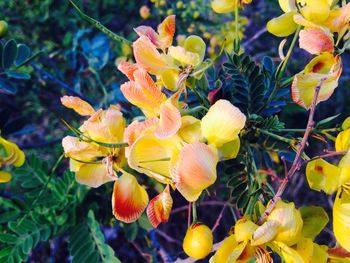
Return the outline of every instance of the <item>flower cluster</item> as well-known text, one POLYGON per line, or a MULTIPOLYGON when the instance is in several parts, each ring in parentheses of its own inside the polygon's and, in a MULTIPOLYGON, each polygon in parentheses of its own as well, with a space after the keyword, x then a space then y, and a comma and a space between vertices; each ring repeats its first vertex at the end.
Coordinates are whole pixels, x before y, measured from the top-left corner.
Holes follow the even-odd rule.
POLYGON ((292 85, 292 99, 298 104, 307 109, 311 106, 315 91, 316 85, 321 85, 320 93, 317 100, 317 103, 327 100, 331 96, 338 85, 338 80, 342 71, 342 62, 340 54, 344 51, 338 46, 349 38, 348 32, 350 19, 350 3, 341 7, 333 5, 333 0, 321 0, 317 1, 311 0, 300 0, 296 1, 286 0, 279 0, 280 7, 285 13, 279 17, 273 19, 268 22, 267 27, 268 31, 273 34, 280 37, 285 37, 290 35, 302 28, 299 37, 299 46, 311 54, 316 55, 305 67, 303 71, 295 75, 292 85))
POLYGON ((338 165, 334 165, 321 158, 316 159, 309 162, 306 169, 306 175, 310 188, 319 191, 323 191, 328 194, 332 194, 336 192, 336 196, 333 209, 333 228, 336 239, 340 245, 350 252, 350 244, 349 239, 350 231, 349 227, 350 217, 350 144, 350 124, 349 126, 350 119, 348 118, 342 125, 343 130, 337 135, 335 147, 337 152, 346 152, 345 156, 340 161, 338 165))
MULTIPOLYGON (((0 136, 0 168, 3 166, 8 165, 12 165, 16 167, 18 167, 22 166, 25 160, 25 156, 22 150, 20 150, 18 146, 12 142, 9 141, 0 136)), ((11 175, 8 171, 0 170, 0 183, 5 183, 11 180, 11 175)))
MULTIPOLYGON (((326 225, 328 221, 328 217, 325 211, 320 207, 313 206, 296 209, 294 203, 287 203, 282 201, 278 201, 274 209, 263 224, 259 226, 247 218, 242 218, 237 221, 230 234, 222 243, 220 247, 216 252, 214 256, 210 259, 210 263, 239 262, 247 262, 254 257, 259 262, 273 262, 270 253, 267 248, 278 254, 284 262, 291 262, 295 263, 312 262, 326 263, 329 259, 332 262, 338 262, 337 259, 345 260, 345 258, 335 254, 327 246, 319 245, 314 242, 315 237, 319 234, 326 225)), ((262 204, 258 204, 258 209, 262 212, 264 208, 262 204)))
POLYGON ((158 27, 157 33, 151 27, 141 26, 135 29, 139 37, 133 44, 133 50, 136 63, 120 62, 117 68, 128 77, 129 81, 121 85, 121 91, 130 103, 140 108, 144 115, 143 120, 135 120, 126 127, 126 122, 117 106, 111 106, 106 110, 95 111, 92 106, 78 98, 65 96, 61 101, 66 107, 71 108, 81 115, 89 117, 79 129, 70 128, 76 133, 77 137, 69 136, 65 137, 62 142, 66 156, 70 158, 71 170, 75 172, 78 182, 95 188, 109 181, 115 181, 112 202, 113 213, 117 219, 127 223, 135 221, 147 207, 147 215, 154 228, 162 222, 168 221, 173 202, 170 192, 174 189, 178 190, 188 202, 196 201, 204 190, 213 184, 217 177, 216 168, 218 161, 236 158, 240 145, 239 133, 245 127, 246 116, 228 101, 220 99, 211 107, 201 120, 185 113, 189 111, 185 101, 180 100, 186 89, 186 80, 191 72, 203 62, 205 47, 203 40, 196 36, 191 36, 186 39, 184 46, 171 46, 175 30, 175 16, 169 16, 158 27), (144 174, 165 185, 164 191, 150 201, 147 192, 138 182, 132 171, 144 174))

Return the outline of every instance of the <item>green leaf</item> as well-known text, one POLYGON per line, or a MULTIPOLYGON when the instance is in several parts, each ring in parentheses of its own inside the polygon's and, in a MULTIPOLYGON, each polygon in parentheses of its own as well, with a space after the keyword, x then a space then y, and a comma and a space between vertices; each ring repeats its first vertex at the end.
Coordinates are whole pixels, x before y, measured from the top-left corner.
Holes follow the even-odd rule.
POLYGON ((15 235, 9 234, 0 234, 0 241, 6 243, 11 244, 15 244, 17 241, 17 237, 15 235))
POLYGON ((314 239, 324 228, 327 224, 329 220, 329 218, 327 214, 323 208, 322 207, 314 206, 305 206, 307 207, 302 207, 299 209, 304 223, 303 225, 302 234, 304 237, 314 239))
POLYGON ((30 75, 26 73, 22 73, 13 71, 6 71, 6 73, 7 77, 11 78, 20 79, 30 79, 30 75))
POLYGON ((31 52, 28 46, 24 44, 19 44, 17 45, 18 53, 15 61, 15 65, 18 66, 28 59, 30 57, 31 53, 31 52))
POLYGON ((16 94, 17 90, 18 89, 9 82, 5 80, 0 78, 0 93, 10 94, 11 95, 16 94))
POLYGON ((329 126, 330 123, 338 117, 341 115, 339 114, 335 114, 337 115, 331 116, 320 121, 316 124, 316 128, 324 128, 328 126, 329 126))
POLYGON ((11 67, 15 60, 17 56, 17 44, 15 40, 11 39, 12 40, 8 40, 4 46, 3 50, 2 59, 2 66, 3 68, 7 68, 11 67))

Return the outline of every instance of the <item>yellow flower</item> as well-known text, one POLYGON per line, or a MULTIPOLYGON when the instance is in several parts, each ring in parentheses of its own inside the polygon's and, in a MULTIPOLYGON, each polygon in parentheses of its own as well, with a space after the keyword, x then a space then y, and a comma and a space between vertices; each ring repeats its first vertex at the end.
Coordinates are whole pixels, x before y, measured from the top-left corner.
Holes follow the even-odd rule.
POLYGON ((144 5, 140 8, 139 12, 141 17, 146 20, 147 19, 149 18, 151 14, 150 13, 150 9, 145 5, 144 5))
POLYGON ((338 85, 338 81, 342 71, 342 65, 341 58, 330 53, 325 52, 319 55, 310 61, 307 65, 303 71, 295 75, 292 85, 292 97, 294 102, 307 109, 311 106, 314 96, 315 91, 315 87, 322 82, 321 88, 318 96, 317 103, 327 100, 331 96, 338 85))
POLYGON ((335 145, 336 151, 346 151, 350 149, 350 129, 348 129, 341 131, 337 136, 335 145))
POLYGON ((279 37, 285 37, 290 35, 294 33, 298 26, 294 21, 293 18, 296 13, 297 12, 288 12, 276 18, 271 19, 267 24, 267 29, 270 33, 275 35, 279 37))
MULTIPOLYGON (((5 165, 8 166, 8 165, 12 165, 16 167, 18 167, 22 166, 25 160, 25 156, 23 152, 19 148, 16 144, 7 140, 0 136, 0 168, 5 165)), ((11 180, 11 175, 9 172, 3 171, 0 170, 0 183, 5 183, 11 180)))
POLYGON ((318 1, 310 0, 297 0, 297 4, 301 13, 306 19, 316 23, 319 23, 325 21, 329 17, 331 5, 329 0, 316 0, 318 1))

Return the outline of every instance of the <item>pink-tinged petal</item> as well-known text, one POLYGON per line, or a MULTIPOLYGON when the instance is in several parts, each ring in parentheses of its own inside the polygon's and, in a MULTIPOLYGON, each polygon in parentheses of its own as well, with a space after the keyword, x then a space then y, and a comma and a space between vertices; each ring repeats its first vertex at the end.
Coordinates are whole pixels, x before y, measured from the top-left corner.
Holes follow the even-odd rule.
POLYGON ((312 28, 308 28, 301 31, 299 37, 299 44, 300 48, 304 49, 311 54, 319 54, 323 52, 328 52, 333 53, 334 51, 334 46, 333 37, 322 30, 312 28))
POLYGON ((72 109, 79 114, 83 116, 89 116, 95 113, 95 111, 91 105, 78 97, 70 96, 63 96, 61 99, 61 103, 66 107, 72 109))
POLYGON ((103 164, 102 163, 96 164, 88 164, 82 163, 80 167, 78 169, 75 174, 76 176, 76 180, 81 184, 96 188, 108 182, 114 181, 118 178, 115 176, 111 176, 108 174, 107 167, 103 164))
POLYGON ((192 202, 197 200, 204 189, 205 189, 214 183, 217 177, 216 170, 216 166, 218 162, 218 157, 217 150, 203 143, 194 143, 184 146, 179 155, 172 160, 172 164, 171 171, 175 185, 178 191, 184 196, 187 201, 192 202))
POLYGON ((142 36, 146 36, 152 43, 154 45, 159 48, 160 48, 159 43, 159 37, 157 33, 151 27, 147 26, 140 26, 134 29, 134 30, 140 37, 142 36))
POLYGON ((181 115, 179 110, 172 104, 171 99, 168 99, 167 101, 163 103, 160 107, 160 120, 158 124, 158 126, 155 132, 155 135, 159 138, 166 138, 175 135, 180 128, 181 126, 181 115))
POLYGON ((158 51, 155 45, 145 36, 141 36, 140 38, 133 43, 133 48, 135 60, 136 60, 137 64, 149 72, 153 74, 160 74, 166 69, 167 65, 165 60, 158 51))
POLYGON ((149 204, 147 208, 147 215, 150 222, 155 229, 160 223, 164 222, 168 222, 173 204, 173 200, 170 194, 170 189, 169 184, 164 190, 164 191, 152 199, 149 204))
POLYGON ((71 136, 67 136, 62 139, 62 144, 64 151, 66 157, 69 157, 77 160, 84 161, 90 161, 102 156, 103 156, 102 152, 100 150, 98 145, 93 143, 88 143, 80 140, 76 137, 71 136))
POLYGON ((317 103, 327 100, 331 96, 338 85, 338 81, 342 71, 342 64, 340 56, 333 57, 333 55, 328 53, 323 53, 312 60, 305 68, 305 70, 295 75, 291 88, 292 98, 294 102, 307 109, 311 106, 315 91, 315 87, 320 84, 321 80, 323 81, 317 101, 317 103))
POLYGON ((164 49, 170 47, 173 41, 173 39, 175 32, 176 27, 175 24, 175 15, 171 15, 167 17, 166 17, 163 22, 159 25, 157 31, 158 29, 159 36, 160 48, 164 49))
POLYGON ((335 9, 331 11, 330 15, 325 23, 327 27, 329 27, 333 32, 337 32, 341 34, 341 35, 348 29, 350 21, 350 3, 347 3, 346 5, 338 9, 335 9))
POLYGON ((128 173, 124 173, 114 184, 114 188, 112 198, 112 211, 114 216, 119 220, 126 223, 130 223, 136 221, 141 215, 147 206, 149 200, 148 195, 145 189, 138 183, 136 178, 128 173))
POLYGON ((137 64, 132 64, 126 61, 121 61, 118 65, 118 70, 122 72, 122 73, 128 77, 128 79, 134 81, 134 73, 138 68, 137 64))

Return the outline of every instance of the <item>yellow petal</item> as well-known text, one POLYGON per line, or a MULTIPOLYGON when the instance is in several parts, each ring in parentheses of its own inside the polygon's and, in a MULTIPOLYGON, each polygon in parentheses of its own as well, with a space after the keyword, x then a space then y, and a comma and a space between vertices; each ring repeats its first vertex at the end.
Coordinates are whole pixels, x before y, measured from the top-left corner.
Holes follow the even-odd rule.
POLYGON ((350 243, 349 239, 350 233, 350 196, 349 191, 342 188, 340 188, 338 192, 334 203, 333 212, 333 228, 336 239, 339 244, 350 253, 350 243))
POLYGON ((267 24, 267 29, 270 33, 279 37, 286 37, 294 33, 297 28, 297 24, 294 22, 293 18, 295 14, 295 12, 288 12, 276 18, 271 19, 267 24))
POLYGON ((297 11, 297 6, 296 8, 295 0, 280 0, 278 1, 280 6, 282 10, 286 13, 293 11, 297 11))
POLYGON ((192 116, 188 115, 181 117, 181 119, 182 125, 178 132, 178 134, 184 142, 189 143, 199 142, 200 141, 202 136, 201 133, 201 124, 200 120, 192 116))
POLYGON ((237 136, 237 138, 231 141, 224 144, 218 148, 220 161, 221 160, 227 160, 236 158, 239 152, 240 148, 240 140, 237 136))
POLYGON ((171 211, 173 205, 173 201, 171 195, 170 196, 170 191, 169 184, 164 190, 163 192, 159 194, 151 200, 147 208, 147 215, 149 220, 152 225, 152 226, 156 228, 161 222, 168 222, 168 221, 171 211))
POLYGON ((301 31, 299 37, 299 44, 300 48, 304 49, 310 53, 311 54, 319 54, 323 52, 328 52, 333 53, 334 51, 334 44, 333 37, 322 30, 312 28, 308 28, 301 31))
POLYGON ((179 77, 178 70, 172 69, 166 69, 160 76, 160 80, 161 78, 162 83, 165 87, 166 88, 171 91, 176 91, 178 87, 177 86, 178 79, 179 77))
POLYGON ((195 143, 184 146, 179 155, 172 160, 172 166, 171 171, 173 180, 178 191, 184 196, 187 201, 191 202, 196 201, 204 189, 205 189, 214 183, 217 177, 216 172, 216 167, 218 160, 217 151, 203 143, 195 143))
POLYGON ((323 53, 315 58, 305 67, 305 70, 295 75, 292 85, 292 97, 294 102, 307 109, 311 106, 315 91, 315 87, 320 84, 321 80, 323 81, 317 101, 317 103, 327 100, 331 96, 338 85, 338 80, 340 76, 342 71, 342 67, 341 58, 338 56, 334 57, 331 53, 323 53))
POLYGON ((350 117, 347 117, 343 122, 341 127, 344 131, 345 130, 350 128, 350 117))
POLYGON ((206 45, 202 38, 196 35, 191 35, 187 37, 184 44, 184 48, 186 51, 198 54, 199 58, 199 63, 203 62, 206 50, 206 45))
POLYGON ((327 224, 329 220, 329 218, 327 214, 323 208, 322 207, 312 206, 308 206, 304 207, 301 207, 299 210, 301 214, 303 221, 303 223, 302 236, 313 240, 324 228, 327 224))
POLYGON ((340 181, 339 182, 340 170, 337 166, 333 165, 322 159, 317 159, 308 163, 306 169, 306 176, 310 187, 314 190, 321 191, 321 190, 328 194, 332 194, 338 189, 340 181))
POLYGON ((149 201, 148 195, 146 191, 137 181, 135 177, 125 172, 114 184, 112 199, 112 207, 113 215, 119 220, 126 223, 130 223, 136 221, 141 215, 145 209, 149 201))
POLYGON ((121 112, 113 107, 108 108, 110 109, 104 110, 100 110, 96 112, 86 121, 83 124, 79 129, 92 139, 98 142, 109 143, 118 143, 122 142, 124 130, 126 122, 121 112))
POLYGON ((350 149, 350 129, 349 129, 342 131, 337 135, 335 147, 336 149, 336 151, 348 151, 346 150, 350 149))
POLYGON ((236 3, 236 1, 232 0, 213 0, 211 3, 212 9, 217 13, 229 13, 234 11, 236 3))
POLYGON ((97 164, 85 164, 85 163, 80 166, 78 171, 74 174, 76 175, 76 180, 81 184, 83 184, 91 187, 96 188, 108 182, 110 182, 115 180, 118 178, 115 176, 111 176, 108 174, 106 165, 102 164, 103 163, 97 164))
POLYGON ((181 146, 180 141, 178 137, 173 137, 162 139, 157 138, 154 134, 150 133, 151 134, 146 134, 138 138, 130 148, 128 162, 130 167, 141 173, 144 173, 149 176, 154 178, 159 181, 166 184, 171 184, 172 180, 169 169, 170 167, 170 160, 175 152, 179 150, 181 146))
POLYGON ((68 157, 73 158, 77 160, 84 161, 91 161, 97 158, 98 157, 102 157, 103 155, 101 151, 100 150, 98 145, 94 143, 88 143, 80 140, 76 137, 71 136, 67 136, 62 139, 62 145, 64 149, 65 156, 68 157))
POLYGON ((158 26, 157 30, 159 34, 159 43, 160 43, 159 47, 164 50, 166 48, 170 47, 173 41, 173 39, 175 32, 175 15, 171 15, 167 17, 163 20, 163 22, 158 26))
POLYGON ((199 55, 196 53, 191 52, 187 51, 183 47, 179 46, 173 47, 175 46, 170 46, 168 51, 171 57, 183 64, 192 65, 192 66, 196 66, 201 62, 200 59, 199 55))
POLYGON ((322 24, 315 23, 309 20, 305 19, 302 15, 298 14, 295 14, 293 18, 295 23, 299 25, 304 27, 305 28, 312 28, 321 30, 327 33, 328 34, 330 34, 330 32, 329 28, 322 23, 322 24))
POLYGON ((7 165, 15 165, 13 166, 18 167, 22 166, 25 160, 25 156, 23 151, 19 149, 19 148, 16 144, 1 137, 0 138, 0 147, 2 146, 5 152, 6 153, 4 157, 0 157, 0 167, 2 164, 7 165))
POLYGON ((316 23, 319 23, 326 20, 328 17, 330 13, 330 6, 328 2, 328 0, 316 0, 318 1, 310 0, 297 0, 297 4, 301 13, 306 19, 316 23))
POLYGON ((238 245, 236 238, 234 234, 233 234, 226 238, 225 238, 221 245, 214 255, 215 256, 212 256, 209 262, 212 263, 231 263, 229 260, 229 258, 231 254, 238 245))
POLYGON ((282 258, 284 263, 305 263, 303 259, 299 253, 294 249, 282 242, 273 241, 273 242, 268 244, 268 246, 282 258))
POLYGON ((153 74, 160 74, 165 70, 167 65, 165 60, 157 50, 156 47, 147 37, 143 36, 140 37, 140 38, 133 43, 133 48, 135 59, 138 65, 142 67, 149 72, 153 74))
POLYGON ((91 105, 78 97, 70 96, 63 96, 61 99, 61 103, 66 107, 72 109, 79 114, 83 116, 89 116, 93 114, 94 114, 95 111, 91 105))
POLYGON ((132 64, 126 61, 120 61, 118 65, 118 70, 120 71, 128 77, 130 81, 131 80, 134 81, 134 73, 138 68, 137 64, 132 64))
POLYGON ((268 220, 260 226, 258 227, 254 233, 251 243, 252 246, 257 246, 265 244, 274 239, 277 234, 280 223, 277 221, 272 220, 268 220))
POLYGON ((267 218, 267 221, 274 221, 278 222, 278 230, 274 240, 283 242, 287 245, 292 245, 296 243, 300 237, 301 231, 302 231, 303 223, 301 215, 299 210, 295 209, 294 203, 286 203, 282 201, 278 201, 274 209, 271 213, 267 218))
POLYGON ((350 180, 350 151, 348 151, 345 156, 341 159, 338 165, 338 166, 340 169, 339 185, 342 185, 348 183, 350 180))
POLYGON ((215 104, 211 106, 207 114, 203 118, 201 122, 202 134, 207 140, 209 144, 214 144, 217 148, 237 138, 238 134, 245 125, 246 118, 244 114, 236 107, 232 105, 229 101, 225 100, 218 100, 215 104))
POLYGON ((245 241, 250 241, 255 231, 258 227, 258 225, 257 225, 250 220, 246 218, 242 218, 237 221, 234 228, 234 232, 236 237, 236 241, 239 243, 245 241))
POLYGON ((1 171, 0 169, 0 183, 6 183, 10 181, 11 181, 12 177, 10 173, 5 171, 1 171))
POLYGON ((157 127, 155 131, 155 135, 159 138, 166 138, 175 135, 180 128, 181 126, 181 116, 180 112, 172 103, 171 99, 169 99, 160 105, 160 119, 157 127))

